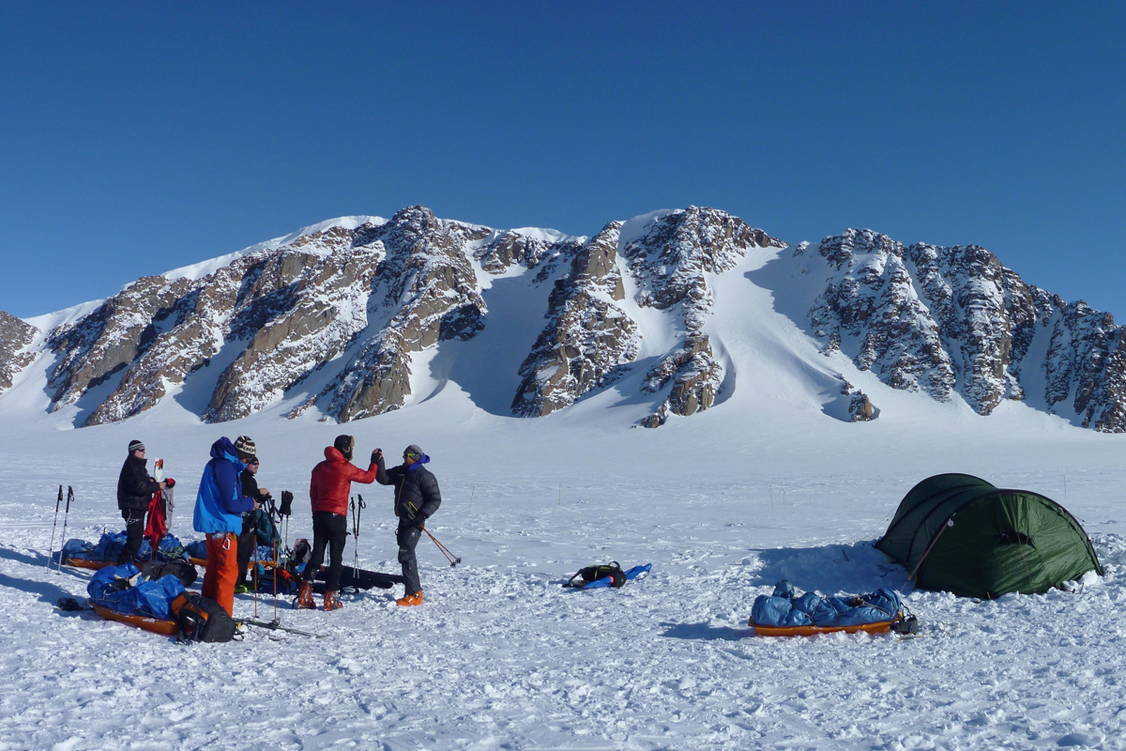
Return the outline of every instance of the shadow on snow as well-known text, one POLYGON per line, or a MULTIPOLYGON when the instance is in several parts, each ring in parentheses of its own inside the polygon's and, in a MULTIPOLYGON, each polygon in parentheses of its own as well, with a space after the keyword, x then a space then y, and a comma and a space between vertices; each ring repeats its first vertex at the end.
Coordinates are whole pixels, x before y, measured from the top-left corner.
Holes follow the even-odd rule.
POLYGON ((761 565, 754 571, 750 583, 757 587, 771 588, 781 580, 789 580, 799 591, 814 591, 827 595, 868 593, 882 587, 898 590, 913 589, 907 582, 907 572, 874 547, 875 539, 848 544, 833 544, 807 548, 790 548, 758 549, 753 552, 761 565))

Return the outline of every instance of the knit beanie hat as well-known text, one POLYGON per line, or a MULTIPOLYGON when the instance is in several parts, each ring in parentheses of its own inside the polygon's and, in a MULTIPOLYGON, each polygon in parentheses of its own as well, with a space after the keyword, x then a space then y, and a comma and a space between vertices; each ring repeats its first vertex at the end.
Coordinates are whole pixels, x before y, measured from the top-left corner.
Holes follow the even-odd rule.
POLYGON ((352 458, 354 443, 354 436, 343 434, 336 437, 334 441, 333 446, 343 454, 345 458, 350 460, 352 458))
POLYGON ((404 451, 404 456, 409 456, 417 460, 422 458, 425 454, 419 446, 415 444, 409 444, 404 451))
POLYGON ((252 456, 256 454, 256 446, 254 441, 248 436, 243 435, 238 437, 234 443, 235 450, 240 454, 248 456, 252 456))
POLYGON ((142 441, 134 439, 129 444, 128 449, 128 453, 132 454, 131 453, 138 450, 144 450, 145 447, 142 441))

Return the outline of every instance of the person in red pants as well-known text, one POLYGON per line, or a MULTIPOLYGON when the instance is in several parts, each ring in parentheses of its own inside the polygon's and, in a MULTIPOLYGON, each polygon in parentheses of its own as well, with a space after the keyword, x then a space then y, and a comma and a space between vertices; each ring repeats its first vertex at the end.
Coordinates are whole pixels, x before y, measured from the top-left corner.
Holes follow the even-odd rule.
POLYGON ((242 528, 242 514, 258 507, 258 502, 242 495, 239 474, 254 451, 253 441, 243 435, 239 437, 239 449, 224 435, 211 446, 211 458, 204 469, 197 495, 193 518, 194 530, 205 533, 208 558, 202 589, 203 595, 219 604, 228 614, 233 616, 234 589, 238 575, 237 536, 242 528))

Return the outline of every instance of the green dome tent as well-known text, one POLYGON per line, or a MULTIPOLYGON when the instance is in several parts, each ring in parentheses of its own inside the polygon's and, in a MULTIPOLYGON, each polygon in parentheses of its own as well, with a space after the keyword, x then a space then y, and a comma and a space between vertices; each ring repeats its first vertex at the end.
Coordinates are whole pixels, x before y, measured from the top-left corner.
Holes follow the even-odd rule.
POLYGON ((940 474, 919 482, 904 498, 884 535, 875 546, 905 567, 918 588, 949 591, 959 595, 991 599, 1007 592, 1040 593, 1093 569, 1101 575, 1103 571, 1085 531, 1069 512, 1047 497, 1026 490, 998 489, 985 480, 965 474, 940 474))

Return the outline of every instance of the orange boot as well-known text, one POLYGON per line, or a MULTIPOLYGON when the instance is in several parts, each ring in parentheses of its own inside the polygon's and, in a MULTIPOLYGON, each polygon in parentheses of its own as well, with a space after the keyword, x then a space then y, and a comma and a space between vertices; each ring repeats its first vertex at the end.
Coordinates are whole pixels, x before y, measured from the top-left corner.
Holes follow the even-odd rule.
POLYGON ((422 604, 424 600, 422 591, 421 590, 412 594, 408 594, 396 600, 396 604, 400 606, 417 606, 422 604))
POLYGON ((336 592, 330 591, 326 591, 324 594, 324 610, 329 611, 339 609, 343 607, 343 605, 336 592))
POLYGON ((312 583, 307 581, 303 581, 300 586, 297 596, 294 602, 294 607, 301 609, 315 609, 315 604, 313 598, 312 583))

